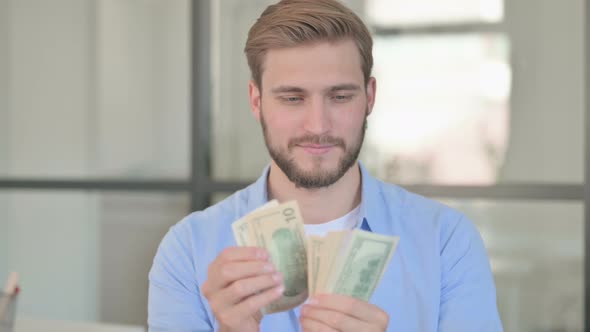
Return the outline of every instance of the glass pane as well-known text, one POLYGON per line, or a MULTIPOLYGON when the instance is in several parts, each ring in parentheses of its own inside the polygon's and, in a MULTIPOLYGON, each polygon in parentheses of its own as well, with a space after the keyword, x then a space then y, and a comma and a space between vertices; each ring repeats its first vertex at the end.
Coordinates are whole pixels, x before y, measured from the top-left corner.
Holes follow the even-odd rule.
POLYGON ((41 320, 45 319, 104 322, 120 324, 145 325, 147 317, 148 275, 157 247, 169 227, 183 218, 189 210, 189 197, 184 194, 164 194, 125 192, 90 193, 70 192, 18 192, 0 192, 0 280, 4 280, 11 269, 21 274, 21 291, 18 306, 18 317, 41 320))
POLYGON ((377 174, 386 180, 404 183, 463 184, 486 184, 498 182, 535 182, 582 183, 584 164, 584 96, 587 86, 584 82, 584 1, 561 3, 544 1, 535 3, 507 2, 508 24, 505 34, 476 34, 405 36, 376 36, 374 49, 375 73, 378 82, 377 109, 371 117, 367 144, 363 157, 377 174), (569 35, 568 39, 559 38, 560 34, 569 35))
MULTIPOLYGON (((369 127, 361 160, 380 178, 401 183, 481 185, 512 182, 582 183, 584 171, 584 102, 586 87, 584 80, 584 0, 574 0, 566 3, 551 1, 514 1, 506 3, 506 31, 502 33, 479 33, 475 31, 453 34, 435 34, 388 36, 375 36, 374 56, 375 60, 374 74, 377 78, 377 106, 369 120, 369 127)), ((263 141, 260 127, 251 115, 247 97, 248 68, 242 51, 247 31, 267 2, 253 2, 222 1, 214 15, 213 47, 214 75, 212 162, 213 178, 220 180, 249 180, 257 178, 269 159, 263 141)))
POLYGON ((498 22, 502 20, 503 16, 503 0, 430 0, 367 0, 366 3, 368 16, 372 23, 379 26, 406 26, 426 24, 426 25, 451 23, 474 22, 498 22))
POLYGON ((368 167, 381 178, 391 182, 412 183, 418 182, 484 184, 496 182, 504 159, 508 141, 509 101, 511 82, 511 69, 508 63, 508 47, 506 39, 500 35, 454 35, 393 38, 376 36, 374 50, 375 64, 374 73, 378 83, 378 96, 374 110, 369 119, 369 125, 362 158, 368 167))
POLYGON ((188 174, 189 138, 189 67, 189 0, 159 1, 140 1, 120 0, 88 1, 66 0, 59 3, 32 0, 28 1, 1 1, 7 10, 1 10, 0 37, 0 73, 7 71, 7 75, 0 75, 0 92, 9 98, 0 98, 0 177, 121 177, 125 178, 158 177, 186 178, 188 174))
POLYGON ((249 107, 247 86, 250 78, 250 74, 243 50, 247 37, 248 30, 267 6, 275 2, 271 0, 244 1, 239 0, 211 1, 213 7, 212 20, 212 42, 213 100, 211 156, 212 165, 211 170, 213 178, 222 180, 235 179, 250 179, 258 177, 264 167, 270 160, 266 151, 260 126, 253 117, 249 107))
POLYGON ((211 205, 213 205, 218 203, 222 201, 232 195, 234 193, 226 192, 215 192, 210 195, 210 201, 211 205))
POLYGON ((496 283, 500 315, 506 332, 563 331, 582 331, 583 322, 584 294, 584 211, 582 202, 527 201, 509 202, 505 201, 447 200, 446 203, 466 213, 477 226, 487 247, 496 283))

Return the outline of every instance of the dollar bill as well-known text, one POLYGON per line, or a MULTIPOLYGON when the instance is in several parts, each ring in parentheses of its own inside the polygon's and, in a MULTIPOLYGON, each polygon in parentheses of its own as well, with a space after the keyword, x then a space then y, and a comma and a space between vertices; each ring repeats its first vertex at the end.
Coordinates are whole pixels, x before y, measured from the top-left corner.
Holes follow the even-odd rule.
POLYGON ((358 229, 351 232, 351 236, 334 262, 327 281, 325 287, 326 292, 337 294, 348 295, 362 300, 368 301, 382 277, 388 264, 396 249, 400 238, 396 236, 387 236, 364 231, 358 229))
POLYGON ((332 293, 352 296, 362 300, 368 301, 381 279, 398 245, 399 237, 382 235, 356 229, 328 233, 326 237, 312 236, 306 237, 303 220, 296 201, 280 204, 276 201, 271 201, 232 224, 232 228, 237 244, 241 246, 253 246, 265 248, 270 253, 270 259, 283 275, 284 291, 281 297, 263 309, 261 313, 266 314, 289 310, 303 303, 309 295, 320 293, 332 293))
POLYGON ((265 248, 269 252, 270 258, 278 271, 282 273, 285 289, 281 297, 270 304, 261 311, 266 314, 289 310, 303 303, 308 298, 306 241, 302 218, 297 203, 293 201, 278 205, 263 208, 253 212, 237 222, 232 227, 238 244, 265 248))
POLYGON ((232 223, 232 229, 236 242, 238 246, 246 246, 253 245, 253 241, 254 235, 248 222, 248 216, 252 214, 271 207, 275 207, 279 205, 278 200, 272 200, 252 211, 251 213, 232 223))
MULTIPOLYGON (((319 255, 319 262, 317 265, 319 269, 314 294, 326 292, 326 283, 334 265, 334 262, 338 255, 343 243, 349 235, 350 231, 345 231, 329 232, 324 238, 324 244, 322 252, 319 255)), ((337 274, 337 271, 333 272, 337 274)))
POLYGON ((321 264, 321 254, 324 250, 325 241, 323 237, 310 235, 312 236, 308 236, 307 252, 308 270, 308 290, 310 296, 316 294, 316 289, 318 282, 321 264))

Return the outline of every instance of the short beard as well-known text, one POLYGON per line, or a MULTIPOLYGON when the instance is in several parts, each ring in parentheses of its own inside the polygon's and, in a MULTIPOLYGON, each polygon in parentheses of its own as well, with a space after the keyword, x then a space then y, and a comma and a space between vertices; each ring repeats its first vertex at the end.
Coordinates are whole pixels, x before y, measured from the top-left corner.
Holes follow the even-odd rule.
POLYGON ((274 147, 269 136, 268 130, 261 110, 260 115, 265 143, 271 157, 278 166, 292 183, 298 188, 313 189, 317 189, 327 187, 337 182, 352 167, 356 164, 364 139, 367 123, 368 108, 367 109, 359 136, 352 142, 352 146, 348 149, 343 139, 331 136, 307 135, 302 137, 291 139, 288 144, 287 150, 274 147), (288 153, 297 145, 302 143, 319 144, 331 144, 344 150, 344 155, 340 158, 336 170, 332 171, 328 170, 304 171, 298 167, 293 157, 289 157, 288 153))

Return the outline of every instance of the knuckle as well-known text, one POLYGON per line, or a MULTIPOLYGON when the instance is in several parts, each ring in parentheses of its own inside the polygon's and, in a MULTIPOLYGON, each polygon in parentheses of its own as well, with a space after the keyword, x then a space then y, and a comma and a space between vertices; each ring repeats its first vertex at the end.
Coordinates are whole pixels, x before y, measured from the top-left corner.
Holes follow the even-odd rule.
POLYGON ((338 315, 334 314, 332 314, 328 319, 330 326, 332 326, 338 328, 342 328, 343 322, 342 318, 338 315))
POLYGON ((347 302, 345 307, 348 313, 349 312, 357 312, 361 310, 362 310, 365 305, 365 303, 358 301, 349 301, 351 302, 347 302))
POLYGON ((232 293, 240 297, 247 295, 248 290, 243 281, 237 281, 232 284, 231 289, 232 293))
POLYGON ((389 316, 386 312, 382 311, 381 310, 378 314, 378 318, 381 323, 386 326, 389 324, 389 316))
POLYGON ((232 248, 226 248, 222 250, 218 257, 218 258, 220 261, 224 261, 228 259, 230 255, 231 249, 232 248))
POLYGON ((247 308, 247 310, 251 312, 259 310, 259 307, 261 307, 260 302, 255 298, 251 298, 246 301, 245 304, 247 308))
POLYGON ((389 320, 389 315, 385 311, 378 307, 374 306, 372 307, 376 310, 373 310, 374 314, 373 316, 375 321, 379 324, 381 325, 386 324, 388 324, 389 320))
POLYGON ((222 264, 219 269, 219 275, 222 280, 227 280, 231 278, 233 274, 233 270, 230 264, 222 264))
POLYGON ((203 283, 201 291, 206 298, 208 298, 210 293, 209 281, 208 279, 203 283))

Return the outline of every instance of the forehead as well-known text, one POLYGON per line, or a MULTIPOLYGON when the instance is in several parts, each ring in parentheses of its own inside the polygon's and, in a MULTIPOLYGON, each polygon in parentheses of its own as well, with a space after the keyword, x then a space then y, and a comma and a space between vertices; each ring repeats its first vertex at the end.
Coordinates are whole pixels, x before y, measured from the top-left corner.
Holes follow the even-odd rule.
POLYGON ((326 87, 344 83, 355 83, 362 86, 364 79, 361 64, 361 56, 355 43, 349 39, 336 42, 319 42, 288 48, 272 49, 267 52, 263 63, 262 86, 272 88, 273 86, 284 85, 297 86, 308 89, 322 89, 326 87))

